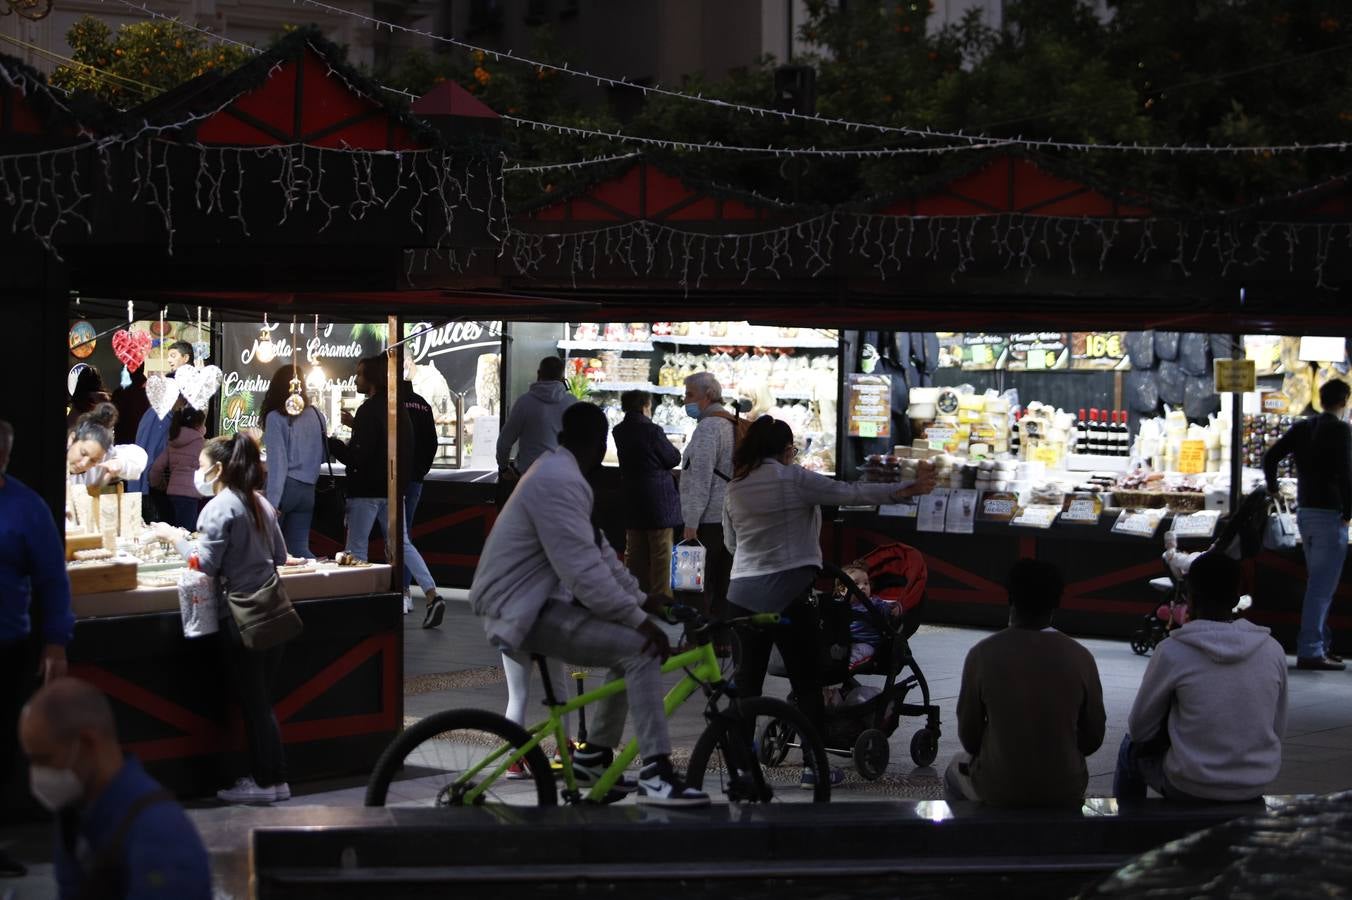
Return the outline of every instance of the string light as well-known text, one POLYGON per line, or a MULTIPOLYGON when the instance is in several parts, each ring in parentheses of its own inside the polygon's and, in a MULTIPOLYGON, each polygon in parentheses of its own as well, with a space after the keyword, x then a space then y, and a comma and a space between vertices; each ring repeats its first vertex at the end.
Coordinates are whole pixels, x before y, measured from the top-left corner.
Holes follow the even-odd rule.
POLYGON ((577 161, 551 164, 531 165, 520 164, 502 167, 502 173, 531 172, 541 172, 565 169, 577 169, 595 165, 637 158, 642 155, 637 152, 601 157, 577 161))
MULTIPOLYGON (((328 378, 326 373, 319 363, 317 356, 307 348, 307 354, 312 364, 306 379, 306 387, 313 392, 318 392, 324 389, 327 385, 328 378)), ((314 340, 317 345, 319 338, 319 319, 317 313, 314 317, 314 340)))
POLYGON ((271 337, 271 330, 269 326, 267 313, 264 312, 264 321, 259 338, 255 341, 254 353, 255 357, 260 363, 267 364, 271 363, 275 357, 276 349, 271 337))
POLYGON ((1345 152, 1350 144, 1346 141, 1275 145, 1183 145, 1068 142, 1019 137, 1007 139, 981 134, 971 134, 910 126, 894 126, 768 108, 656 86, 639 84, 627 78, 614 78, 571 67, 523 57, 510 50, 500 51, 434 33, 413 28, 317 0, 293 0, 331 13, 361 20, 375 27, 407 33, 484 55, 497 61, 504 60, 533 67, 538 71, 548 71, 591 81, 598 86, 617 87, 713 106, 725 110, 762 118, 778 117, 782 121, 802 121, 854 131, 988 145, 1007 144, 1031 149, 1090 152, 1118 152, 1178 154, 1257 155, 1324 150, 1345 152))

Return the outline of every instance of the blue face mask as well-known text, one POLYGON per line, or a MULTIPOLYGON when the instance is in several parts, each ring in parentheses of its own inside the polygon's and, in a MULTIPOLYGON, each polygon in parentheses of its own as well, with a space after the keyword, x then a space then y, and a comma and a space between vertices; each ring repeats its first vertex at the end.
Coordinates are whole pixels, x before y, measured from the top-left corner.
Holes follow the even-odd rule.
POLYGON ((701 411, 698 404, 693 402, 685 404, 685 412, 690 418, 699 419, 701 415, 701 411))

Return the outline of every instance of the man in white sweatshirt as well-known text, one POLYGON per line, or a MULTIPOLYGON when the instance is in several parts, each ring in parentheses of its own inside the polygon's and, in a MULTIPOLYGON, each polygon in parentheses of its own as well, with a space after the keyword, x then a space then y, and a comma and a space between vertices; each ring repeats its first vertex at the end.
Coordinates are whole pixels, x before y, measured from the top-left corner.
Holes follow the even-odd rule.
POLYGON ((1240 564, 1223 553, 1208 552, 1194 561, 1187 575, 1191 620, 1159 645, 1149 663, 1128 720, 1128 732, 1120 748, 1113 794, 1120 800, 1144 799, 1148 786, 1169 800, 1244 801, 1259 798, 1279 773, 1287 706, 1287 666, 1284 651, 1268 631, 1245 620, 1232 621, 1231 613, 1240 595, 1240 564))
POLYGON ((590 523, 594 495, 586 477, 601 465, 607 445, 608 421, 596 405, 577 402, 563 413, 559 447, 542 455, 520 481, 492 529, 476 571, 469 597, 474 612, 481 617, 490 642, 502 651, 537 654, 583 666, 608 667, 611 679, 625 677, 628 691, 601 702, 586 747, 573 754, 574 771, 581 784, 593 784, 613 762, 613 748, 619 745, 628 707, 632 704, 639 748, 645 763, 636 782, 623 778, 616 789, 639 792, 639 803, 664 806, 701 806, 710 803, 707 795, 684 785, 670 763, 671 745, 663 703, 661 662, 671 651, 665 634, 646 614, 669 601, 664 594, 645 595, 600 531, 590 523))

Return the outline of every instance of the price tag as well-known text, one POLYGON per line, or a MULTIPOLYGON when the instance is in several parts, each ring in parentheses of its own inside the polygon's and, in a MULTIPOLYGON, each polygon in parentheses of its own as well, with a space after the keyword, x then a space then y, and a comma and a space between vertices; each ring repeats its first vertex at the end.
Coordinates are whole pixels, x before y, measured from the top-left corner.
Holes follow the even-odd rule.
POLYGON ((1040 446, 1033 449, 1033 461, 1043 463, 1050 467, 1056 467, 1060 461, 1060 454, 1056 451, 1055 447, 1049 446, 1040 446))
POLYGON ((1061 507, 1054 505, 1033 505, 1021 509, 1017 517, 1012 520, 1010 525, 1043 529, 1050 529, 1057 516, 1061 511, 1061 507))
POLYGON ((1208 539, 1214 537, 1220 515, 1219 511, 1212 510, 1180 515, 1176 515, 1173 521, 1172 529, 1176 535, 1182 538, 1201 538, 1208 539))
POLYGON ((887 504, 878 506, 878 514, 885 517, 908 518, 916 518, 919 508, 919 501, 914 499, 907 502, 899 504, 887 504))
POLYGON ((878 426, 876 422, 863 420, 858 423, 859 438, 876 438, 878 435, 878 426))
POLYGON ((1207 451, 1205 442, 1201 440, 1184 440, 1182 444, 1178 464, 1178 472, 1185 474, 1199 474, 1206 471, 1206 465, 1207 451))
POLYGON ((986 492, 981 495, 977 516, 981 521, 1008 522, 1018 514, 1018 495, 1011 492, 986 492))
POLYGON ((965 534, 973 534, 978 492, 970 489, 960 489, 951 491, 945 521, 945 529, 946 533, 965 534))
POLYGON ((1084 495, 1073 495, 1066 498, 1061 518, 1063 522, 1078 524, 1097 524, 1102 507, 1102 501, 1094 496, 1084 495))
POLYGON ((917 530, 923 532, 942 533, 945 529, 945 523, 948 501, 948 491, 941 489, 937 489, 927 495, 922 495, 919 499, 919 506, 917 518, 917 530))
POLYGON ((1131 510, 1123 510, 1114 525, 1112 531, 1116 533, 1148 538, 1153 537, 1166 511, 1161 509, 1135 511, 1131 510))

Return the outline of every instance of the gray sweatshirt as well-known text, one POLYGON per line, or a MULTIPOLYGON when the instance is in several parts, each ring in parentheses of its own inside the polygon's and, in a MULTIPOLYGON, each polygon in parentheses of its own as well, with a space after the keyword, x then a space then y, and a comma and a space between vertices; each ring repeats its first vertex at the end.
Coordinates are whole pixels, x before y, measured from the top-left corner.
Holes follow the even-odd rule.
POLYGON ((500 433, 496 447, 497 464, 503 469, 510 463, 512 446, 519 443, 516 459, 517 472, 524 474, 540 455, 557 447, 564 411, 577 401, 561 381, 536 381, 512 406, 500 433))
POLYGON ((1166 726, 1171 745, 1165 757, 1164 770, 1170 783, 1195 797, 1223 801, 1250 799, 1260 794, 1279 774, 1287 706, 1287 661, 1283 650, 1266 629, 1244 620, 1229 622, 1194 620, 1176 630, 1158 646, 1149 662, 1127 723, 1132 742, 1148 741, 1166 726))
POLYGON ((647 617, 641 606, 647 598, 607 541, 590 523, 594 495, 571 452, 563 447, 544 454, 520 481, 493 526, 474 575, 469 597, 474 612, 481 617, 490 642, 501 651, 516 651, 548 601, 576 601, 603 619, 637 628, 647 617))
POLYGON ((702 524, 721 524, 727 481, 715 473, 715 469, 730 479, 733 474, 733 456, 736 425, 715 413, 727 412, 722 405, 712 404, 703 412, 684 452, 679 489, 684 527, 697 528, 702 524))
MULTIPOLYGON (((233 490, 223 490, 208 502, 199 515, 197 526, 199 538, 196 542, 181 540, 177 545, 180 554, 186 559, 196 554, 201 571, 210 576, 222 578, 224 591, 250 594, 263 586, 287 559, 285 543, 276 519, 276 512, 262 495, 258 495, 264 510, 264 528, 260 533, 242 497, 233 490)), ((223 602, 218 605, 219 617, 229 616, 229 605, 223 602)))

